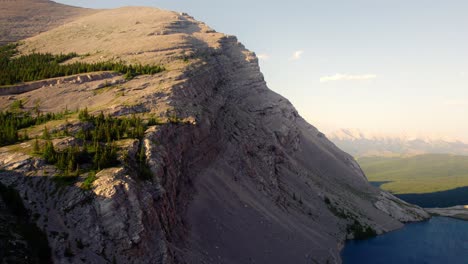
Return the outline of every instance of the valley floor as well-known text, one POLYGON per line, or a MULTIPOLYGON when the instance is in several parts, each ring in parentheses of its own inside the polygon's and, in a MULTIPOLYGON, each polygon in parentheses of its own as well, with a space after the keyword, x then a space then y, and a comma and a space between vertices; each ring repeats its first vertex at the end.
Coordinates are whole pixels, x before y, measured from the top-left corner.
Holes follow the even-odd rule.
POLYGON ((468 186, 468 156, 461 156, 446 154, 427 154, 407 157, 363 157, 356 159, 368 178, 372 182, 379 182, 382 184, 378 187, 396 194, 422 194, 446 191, 462 187, 468 186))

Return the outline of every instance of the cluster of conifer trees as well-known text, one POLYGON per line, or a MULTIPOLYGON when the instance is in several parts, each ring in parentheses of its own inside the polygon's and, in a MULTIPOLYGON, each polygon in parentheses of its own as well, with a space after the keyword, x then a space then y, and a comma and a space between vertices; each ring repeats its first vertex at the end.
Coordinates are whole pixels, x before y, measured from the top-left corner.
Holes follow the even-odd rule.
POLYGON ((124 74, 125 78, 130 79, 138 75, 147 74, 155 74, 164 70, 164 67, 156 65, 128 65, 121 62, 105 62, 89 63, 77 62, 66 64, 61 63, 73 58, 78 57, 78 54, 74 53, 55 55, 48 53, 35 53, 13 57, 17 52, 17 43, 0 47, 0 81, 0 85, 10 85, 18 83, 71 75, 76 74, 100 71, 114 71, 124 74))
POLYGON ((4 146, 14 144, 24 139, 24 140, 28 139, 28 134, 20 135, 18 131, 21 129, 36 125, 42 124, 51 120, 56 120, 64 118, 69 112, 67 110, 59 113, 49 113, 45 114, 39 113, 35 116, 33 116, 28 112, 19 112, 21 113, 6 111, 0 111, 0 146, 4 146))
MULTIPOLYGON (((141 118, 135 116, 118 118, 113 117, 109 115, 105 116, 102 112, 96 116, 89 114, 87 108, 83 110, 79 111, 79 118, 84 124, 81 128, 74 136, 84 142, 81 146, 70 146, 61 151, 56 151, 51 141, 51 136, 47 128, 44 128, 43 137, 46 141, 41 148, 38 139, 35 140, 33 148, 34 152, 40 153, 47 163, 54 164, 57 168, 63 171, 63 176, 78 176, 83 169, 90 169, 98 171, 105 168, 117 165, 117 148, 114 141, 126 138, 142 138, 146 129, 146 126, 141 118)), ((138 153, 138 166, 146 175, 146 158, 143 151, 138 153)))
POLYGON ((37 138, 34 144, 34 151, 39 154, 45 159, 47 163, 54 165, 63 172, 63 176, 79 176, 83 170, 100 170, 118 164, 117 157, 117 149, 114 143, 110 145, 99 143, 97 145, 93 146, 86 142, 81 146, 76 145, 67 147, 67 148, 61 151, 56 151, 50 139, 46 141, 43 147, 41 148, 37 138))
POLYGON ((115 140, 119 140, 125 138, 142 138, 146 129, 146 126, 140 118, 133 115, 130 117, 126 117, 116 118, 109 115, 105 116, 102 112, 99 115, 95 116, 89 114, 87 108, 79 111, 79 121, 91 123, 93 129, 82 127, 75 137, 85 140, 92 141, 93 143, 100 142, 110 143, 115 140))
MULTIPOLYGON (((154 118, 150 120, 147 125, 141 118, 134 116, 117 118, 101 113, 97 115, 90 115, 87 108, 79 111, 78 117, 83 124, 79 130, 73 133, 74 137, 81 140, 83 144, 70 146, 63 150, 56 150, 52 142, 52 135, 45 126, 41 141, 36 137, 33 144, 33 152, 40 155, 45 159, 47 163, 54 165, 63 172, 63 176, 77 176, 84 171, 98 171, 105 168, 117 165, 117 149, 115 141, 127 138, 135 138, 142 139, 146 130, 148 125, 153 125, 160 124, 158 120, 154 118)), ((63 119, 70 113, 68 110, 58 113, 51 113, 43 114, 39 112, 34 116, 28 112, 23 112, 19 111, 15 112, 0 112, 0 146, 8 145, 16 143, 21 140, 29 139, 28 134, 19 135, 18 130, 24 128, 45 123, 51 120, 63 119)), ((146 158, 144 149, 141 145, 137 155, 137 163, 136 165, 141 177, 147 179, 151 176, 151 173, 146 165, 146 158)), ((59 135, 60 131, 55 133, 59 135)))

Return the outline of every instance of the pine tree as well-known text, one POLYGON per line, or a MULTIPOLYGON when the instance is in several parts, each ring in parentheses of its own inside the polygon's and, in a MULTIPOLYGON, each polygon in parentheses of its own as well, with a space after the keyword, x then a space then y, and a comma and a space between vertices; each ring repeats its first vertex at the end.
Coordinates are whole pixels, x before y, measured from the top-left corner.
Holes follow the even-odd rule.
POLYGON ((68 174, 71 174, 75 169, 75 162, 74 155, 70 155, 68 159, 68 163, 67 168, 68 174))
POLYGON ((77 163, 75 171, 73 176, 75 177, 79 177, 80 175, 79 163, 78 165, 77 163))
POLYGON ((42 138, 46 140, 50 140, 51 138, 49 131, 47 127, 48 126, 45 126, 43 132, 42 138))
POLYGON ((54 163, 56 160, 56 152, 52 143, 50 140, 48 140, 45 145, 45 147, 43 153, 43 158, 49 163, 54 163))
POLYGON ((33 146, 33 151, 34 153, 38 153, 40 152, 40 148, 39 143, 37 136, 36 135, 35 140, 33 146))
POLYGON ((88 121, 90 118, 90 116, 88 112, 88 108, 86 107, 85 109, 79 112, 79 120, 82 121, 88 121))
POLYGON ((29 140, 29 136, 25 130, 23 133, 22 139, 26 141, 29 140))

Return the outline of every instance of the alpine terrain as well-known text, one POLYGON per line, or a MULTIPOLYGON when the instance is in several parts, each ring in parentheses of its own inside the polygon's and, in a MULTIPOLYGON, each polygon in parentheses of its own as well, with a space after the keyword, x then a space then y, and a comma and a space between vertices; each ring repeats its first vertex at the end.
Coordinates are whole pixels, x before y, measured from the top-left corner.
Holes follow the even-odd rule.
MULTIPOLYGON (((0 204, 1 225, 10 223, 19 213, 9 209, 13 200, 23 204, 29 218, 21 217, 37 226, 50 248, 50 256, 41 256, 57 263, 340 263, 340 252, 346 239, 363 238, 401 228, 405 222, 424 220, 430 216, 423 210, 371 185, 353 158, 330 142, 325 135, 304 120, 288 100, 268 89, 254 53, 246 49, 235 37, 217 32, 186 14, 145 7, 127 7, 110 10, 81 10, 45 1, 27 0, 36 6, 37 13, 48 14, 49 19, 37 20, 38 28, 23 34, 21 26, 10 36, 34 36, 21 40, 19 44, 1 47, 10 71, 43 64, 50 65, 40 70, 17 70, 13 77, 24 76, 21 80, 0 88, 1 125, 9 130, 0 150, 0 180, 4 205, 0 204), (19 60, 32 61, 28 64, 19 64, 19 60), (63 19, 56 16, 72 12, 63 19), (54 12, 48 12, 48 6, 54 6, 54 12)), ((26 252, 38 255, 33 242, 24 250, 10 257, 28 264, 26 252)), ((18 17, 17 9, 7 1, 0 14, 18 17)))

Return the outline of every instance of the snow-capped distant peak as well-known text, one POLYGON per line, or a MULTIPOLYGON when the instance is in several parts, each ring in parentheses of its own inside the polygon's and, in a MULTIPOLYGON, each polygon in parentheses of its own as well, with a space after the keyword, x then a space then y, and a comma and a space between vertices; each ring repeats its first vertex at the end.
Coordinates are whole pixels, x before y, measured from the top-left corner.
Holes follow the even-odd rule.
POLYGON ((468 155, 468 145, 460 140, 447 138, 448 137, 409 135, 405 133, 395 134, 385 133, 367 132, 357 129, 340 129, 330 133, 327 133, 327 137, 345 151, 355 156, 378 155, 389 155, 436 153, 443 153, 459 155, 468 155))

